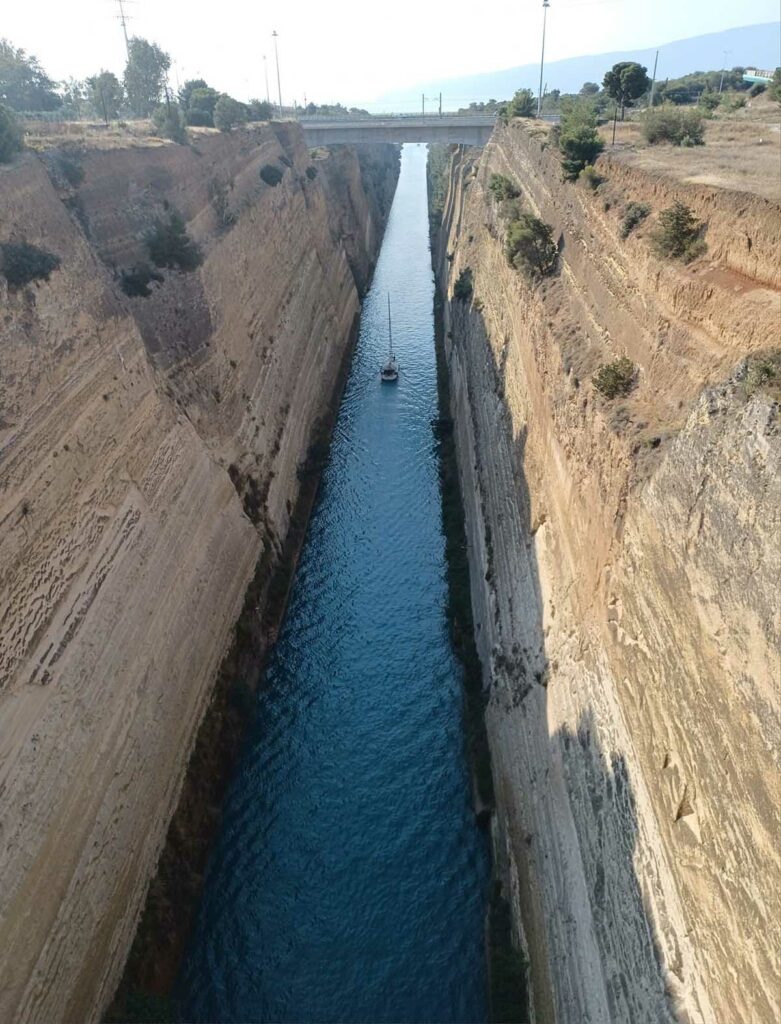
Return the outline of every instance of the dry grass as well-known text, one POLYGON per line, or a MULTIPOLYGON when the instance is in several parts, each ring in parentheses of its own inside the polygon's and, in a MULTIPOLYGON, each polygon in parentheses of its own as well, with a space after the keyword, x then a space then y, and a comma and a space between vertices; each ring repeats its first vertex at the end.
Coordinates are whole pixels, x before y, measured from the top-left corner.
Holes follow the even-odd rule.
MULTIPOLYGON (((154 128, 150 119, 124 122, 112 122, 108 125, 98 122, 60 122, 50 123, 35 121, 24 122, 26 146, 38 152, 67 145, 102 150, 155 147, 173 144, 154 135, 154 128)), ((193 138, 210 134, 218 134, 214 128, 191 128, 187 131, 193 138)))
MULTIPOLYGON (((708 185, 756 194, 774 201, 781 199, 781 106, 759 96, 749 107, 731 114, 720 114, 706 123, 705 145, 691 148, 663 145, 649 146, 642 137, 639 124, 635 121, 618 124, 615 151, 645 171, 658 172, 695 184, 708 185)), ((600 131, 607 144, 607 152, 611 152, 612 125, 602 127, 600 131)))

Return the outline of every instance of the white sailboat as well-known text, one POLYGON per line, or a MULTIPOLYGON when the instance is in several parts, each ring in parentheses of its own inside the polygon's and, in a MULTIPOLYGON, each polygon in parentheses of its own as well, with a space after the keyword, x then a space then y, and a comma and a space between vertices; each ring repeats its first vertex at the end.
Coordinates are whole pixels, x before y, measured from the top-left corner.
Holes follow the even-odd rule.
POLYGON ((388 327, 389 343, 388 358, 382 366, 380 371, 381 381, 387 383, 397 382, 399 374, 399 366, 393 351, 392 338, 391 308, 390 303, 390 297, 388 294, 388 327))

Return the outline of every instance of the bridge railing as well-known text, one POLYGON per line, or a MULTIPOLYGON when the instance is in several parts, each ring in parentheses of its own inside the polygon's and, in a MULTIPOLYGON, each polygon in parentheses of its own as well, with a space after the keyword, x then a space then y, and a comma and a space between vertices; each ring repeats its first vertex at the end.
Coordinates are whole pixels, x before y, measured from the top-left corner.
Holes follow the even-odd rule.
POLYGON ((295 119, 301 122, 309 123, 332 122, 344 122, 352 124, 363 123, 369 124, 374 121, 395 120, 429 120, 433 122, 448 119, 467 121, 481 120, 485 123, 495 122, 497 115, 489 113, 478 112, 474 113, 455 112, 429 113, 409 113, 387 112, 389 113, 359 114, 304 114, 298 115, 295 119))

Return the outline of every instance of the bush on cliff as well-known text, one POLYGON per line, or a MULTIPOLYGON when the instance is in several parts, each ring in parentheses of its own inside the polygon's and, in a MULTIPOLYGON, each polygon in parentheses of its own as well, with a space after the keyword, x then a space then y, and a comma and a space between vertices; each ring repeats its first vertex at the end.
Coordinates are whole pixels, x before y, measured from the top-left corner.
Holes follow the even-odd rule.
POLYGON ((119 283, 122 290, 128 297, 148 297, 152 294, 150 286, 152 282, 163 282, 163 276, 152 269, 147 262, 136 265, 129 269, 121 269, 120 274, 120 279, 119 283))
POLYGON ((518 89, 512 99, 505 104, 500 110, 500 115, 505 122, 510 119, 518 117, 529 118, 534 117, 536 110, 536 101, 534 95, 530 89, 518 89))
POLYGON ((566 103, 563 107, 562 116, 557 137, 559 149, 562 155, 562 168, 565 180, 576 181, 586 165, 592 165, 604 148, 604 143, 599 137, 597 130, 597 116, 592 102, 580 100, 566 103))
POLYGON ((523 213, 508 225, 505 241, 505 255, 511 266, 525 274, 530 279, 550 274, 554 269, 558 254, 558 247, 553 239, 552 227, 530 213, 523 213))
POLYGON ((519 196, 520 191, 516 185, 507 177, 497 173, 493 173, 489 181, 488 190, 497 201, 511 200, 519 196))
POLYGON ((23 147, 23 137, 22 132, 14 115, 9 108, 0 103, 0 163, 9 163, 15 153, 19 152, 23 147))
POLYGON ((188 235, 183 218, 177 211, 171 211, 167 219, 157 220, 145 239, 151 261, 158 267, 178 268, 187 271, 194 271, 202 262, 202 255, 199 248, 188 235))
POLYGON ((670 104, 646 111, 642 116, 641 122, 643 136, 650 145, 666 143, 691 146, 704 144, 704 132, 705 120, 702 112, 696 109, 680 107, 670 104))
POLYGON ((272 164, 265 164, 260 171, 260 178, 268 185, 273 187, 277 185, 282 181, 284 172, 278 167, 272 164))
POLYGON ((35 246, 24 243, 5 243, 0 246, 0 270, 11 288, 19 288, 35 280, 48 280, 50 274, 60 266, 60 260, 56 255, 35 246))
POLYGON ((453 296, 455 300, 462 302, 468 302, 473 293, 473 282, 472 271, 468 268, 464 268, 460 273, 458 278, 455 283, 453 290, 453 296))
POLYGON ((180 107, 173 103, 167 103, 156 108, 152 116, 152 120, 160 137, 169 139, 179 144, 187 144, 188 140, 185 116, 180 107))
POLYGON ((593 165, 587 164, 580 172, 578 178, 579 182, 594 191, 604 182, 604 178, 598 173, 593 165))
POLYGON ((628 394, 636 384, 636 367, 627 357, 623 357, 608 364, 603 364, 598 371, 592 378, 592 383, 596 390, 606 398, 609 399, 628 394))
POLYGON ((649 205, 632 201, 625 208, 621 226, 621 238, 626 239, 635 227, 645 219, 650 214, 650 207, 649 205))
POLYGON ((680 260, 687 263, 706 251, 706 245, 701 236, 705 224, 697 221, 691 209, 679 200, 675 200, 674 204, 660 213, 658 226, 652 236, 653 247, 658 255, 667 258, 680 260))
POLYGON ((218 99, 214 108, 213 118, 215 127, 224 132, 228 132, 234 127, 245 124, 247 120, 247 111, 244 105, 231 97, 224 95, 218 99))

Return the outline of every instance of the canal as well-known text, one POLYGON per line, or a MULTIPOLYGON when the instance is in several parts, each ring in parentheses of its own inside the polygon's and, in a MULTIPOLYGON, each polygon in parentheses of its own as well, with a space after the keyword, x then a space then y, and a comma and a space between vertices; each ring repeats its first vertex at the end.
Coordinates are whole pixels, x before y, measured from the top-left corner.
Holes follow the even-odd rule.
POLYGON ((401 174, 376 272, 362 312, 361 329, 319 495, 295 578, 285 622, 269 662, 239 769, 226 801, 221 831, 209 865, 198 919, 176 992, 176 1014, 181 1020, 233 1022, 481 1022, 486 1018, 483 924, 489 873, 487 840, 474 823, 464 742, 461 669, 451 645, 445 611, 447 591, 437 457, 431 422, 438 414, 426 183, 426 146, 403 148, 401 174), (387 295, 392 301, 394 341, 402 372, 396 385, 380 384, 378 370, 387 346, 387 295))

